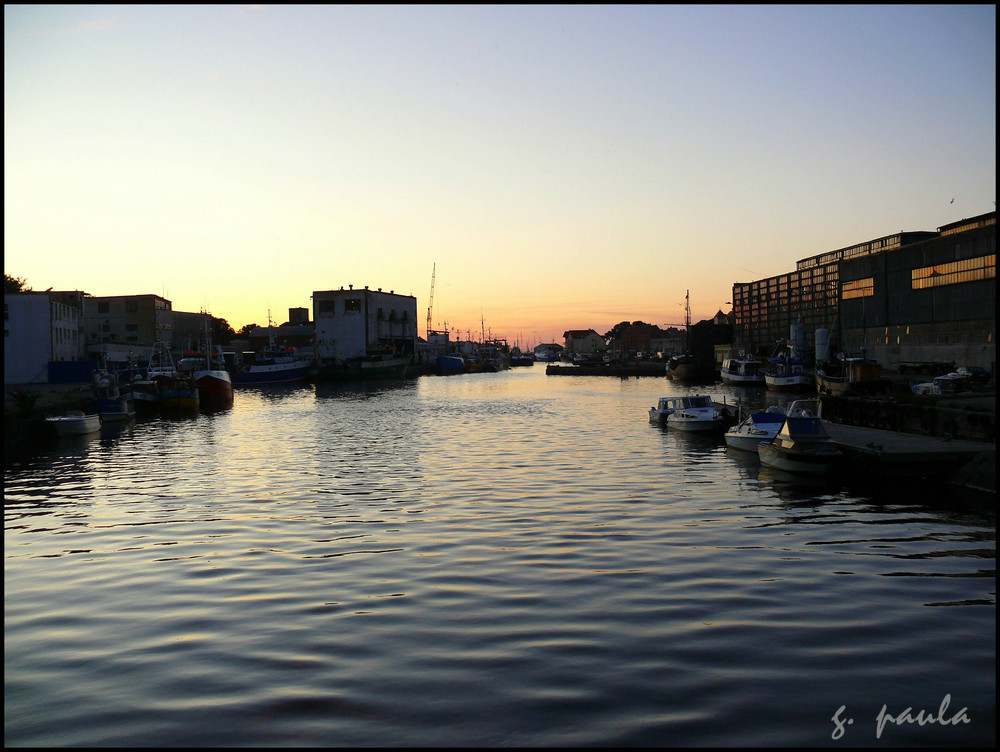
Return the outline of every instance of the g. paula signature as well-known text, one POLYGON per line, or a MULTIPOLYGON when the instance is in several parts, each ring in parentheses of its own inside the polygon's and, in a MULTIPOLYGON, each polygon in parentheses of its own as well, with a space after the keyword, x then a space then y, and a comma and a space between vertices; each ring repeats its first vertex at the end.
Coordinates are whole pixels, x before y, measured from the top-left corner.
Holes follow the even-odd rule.
MULTIPOLYGON (((930 711, 920 710, 915 714, 912 707, 907 707, 897 715, 889 714, 887 705, 884 704, 876 719, 876 738, 880 739, 886 725, 893 724, 900 726, 907 724, 916 724, 923 726, 930 724, 938 724, 945 726, 972 723, 967 714, 967 708, 963 707, 949 718, 946 714, 951 701, 950 693, 944 696, 936 714, 930 711)), ((831 737, 835 740, 842 738, 845 732, 846 727, 854 723, 853 718, 843 717, 847 706, 841 705, 831 719, 835 726, 831 737)))

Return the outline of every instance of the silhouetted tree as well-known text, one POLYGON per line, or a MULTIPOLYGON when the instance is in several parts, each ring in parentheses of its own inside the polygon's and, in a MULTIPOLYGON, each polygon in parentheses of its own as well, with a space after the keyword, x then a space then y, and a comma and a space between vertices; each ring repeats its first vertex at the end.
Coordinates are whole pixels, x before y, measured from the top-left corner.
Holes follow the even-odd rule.
POLYGON ((31 287, 27 285, 26 279, 14 277, 6 273, 4 275, 4 293, 12 293, 31 292, 33 291, 31 287))

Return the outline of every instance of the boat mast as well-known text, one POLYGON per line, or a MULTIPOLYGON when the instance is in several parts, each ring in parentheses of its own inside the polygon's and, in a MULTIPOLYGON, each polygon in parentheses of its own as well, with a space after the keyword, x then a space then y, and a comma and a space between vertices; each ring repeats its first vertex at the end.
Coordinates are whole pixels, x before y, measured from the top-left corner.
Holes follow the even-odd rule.
POLYGON ((685 342, 685 352, 690 353, 690 324, 691 314, 689 300, 689 290, 686 291, 685 316, 685 325, 686 329, 685 342))

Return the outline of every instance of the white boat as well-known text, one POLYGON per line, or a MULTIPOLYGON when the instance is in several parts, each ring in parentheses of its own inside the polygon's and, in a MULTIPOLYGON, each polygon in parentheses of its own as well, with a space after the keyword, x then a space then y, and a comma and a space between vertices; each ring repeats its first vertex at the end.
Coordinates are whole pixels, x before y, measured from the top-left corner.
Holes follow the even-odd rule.
POLYGON ((58 434, 64 436, 86 435, 100 430, 101 423, 99 414, 87 414, 79 410, 69 411, 65 416, 51 417, 45 419, 54 425, 58 434))
POLYGON ((781 429, 772 441, 759 443, 757 449, 761 464, 788 472, 816 475, 826 474, 842 459, 843 454, 830 439, 819 416, 807 404, 816 404, 819 400, 799 400, 792 403, 781 429))
POLYGON ((720 372, 721 379, 726 384, 736 386, 761 386, 765 385, 764 370, 764 364, 756 359, 752 354, 746 354, 724 360, 720 372))
POLYGON ((757 453, 757 446, 762 442, 768 442, 774 439, 783 425, 786 416, 784 411, 778 406, 770 406, 764 411, 752 412, 737 425, 730 428, 724 436, 727 446, 738 449, 757 453))
POLYGON ((676 409, 676 397, 660 397, 658 401, 657 405, 649 408, 649 419, 651 423, 665 423, 668 415, 676 409))
POLYGON ((690 395, 660 398, 656 407, 649 409, 650 422, 665 422, 668 427, 680 430, 694 432, 709 432, 724 429, 724 416, 716 409, 709 395, 690 395))

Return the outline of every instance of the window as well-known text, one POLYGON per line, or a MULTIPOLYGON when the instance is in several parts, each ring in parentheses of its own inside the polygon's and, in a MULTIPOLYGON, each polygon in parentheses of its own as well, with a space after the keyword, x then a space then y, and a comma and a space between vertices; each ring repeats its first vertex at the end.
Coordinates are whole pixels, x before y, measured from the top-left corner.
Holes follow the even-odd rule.
POLYGON ((98 313, 109 313, 110 305, 108 301, 98 301, 98 313))
POLYGON ((874 282, 873 278, 866 278, 852 281, 844 281, 842 288, 842 295, 844 300, 862 297, 869 297, 874 295, 874 282))
POLYGON ((922 289, 966 282, 986 280, 995 278, 995 254, 931 266, 912 270, 912 289, 922 289))
POLYGON ((362 310, 361 299, 346 299, 344 308, 345 312, 359 312, 362 310))
POLYGON ((332 315, 335 313, 335 301, 327 299, 318 301, 318 310, 319 314, 332 315))
POLYGON ((133 300, 126 300, 126 313, 136 313, 138 309, 137 301, 133 300))

